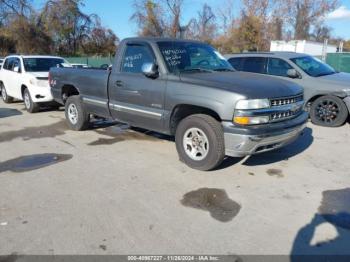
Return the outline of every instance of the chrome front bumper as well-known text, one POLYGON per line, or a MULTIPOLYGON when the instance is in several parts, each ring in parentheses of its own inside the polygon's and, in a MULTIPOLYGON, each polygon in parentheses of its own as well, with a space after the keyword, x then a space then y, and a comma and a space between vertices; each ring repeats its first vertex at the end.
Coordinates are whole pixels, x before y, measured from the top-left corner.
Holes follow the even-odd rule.
POLYGON ((306 123, 294 128, 269 134, 259 135, 246 135, 229 133, 225 133, 225 141, 226 155, 233 157, 242 157, 246 156, 265 152, 280 148, 289 144, 296 140, 302 133, 305 127, 306 127, 306 123))

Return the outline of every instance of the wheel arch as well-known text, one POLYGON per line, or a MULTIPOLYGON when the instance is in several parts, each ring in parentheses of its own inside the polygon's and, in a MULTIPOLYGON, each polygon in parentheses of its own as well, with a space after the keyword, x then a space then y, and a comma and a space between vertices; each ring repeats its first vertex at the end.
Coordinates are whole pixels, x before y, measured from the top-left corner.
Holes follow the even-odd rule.
POLYGON ((66 103, 67 99, 71 96, 75 95, 79 95, 80 93, 79 89, 75 86, 71 84, 66 84, 62 86, 61 91, 61 97, 64 104, 66 103))
POLYGON ((24 97, 23 98, 24 94, 24 90, 27 89, 28 89, 29 93, 30 92, 28 88, 25 84, 22 84, 21 86, 21 90, 22 100, 24 97))
POLYGON ((211 116, 219 122, 223 121, 222 120, 220 116, 215 110, 205 107, 196 105, 186 104, 177 104, 173 109, 170 116, 169 126, 170 128, 170 132, 173 136, 174 135, 176 131, 176 129, 181 120, 191 115, 199 114, 203 114, 211 116))
POLYGON ((321 93, 313 95, 306 103, 306 105, 310 104, 320 97, 329 95, 338 97, 342 99, 343 99, 348 96, 347 95, 345 92, 332 92, 328 93, 321 93))

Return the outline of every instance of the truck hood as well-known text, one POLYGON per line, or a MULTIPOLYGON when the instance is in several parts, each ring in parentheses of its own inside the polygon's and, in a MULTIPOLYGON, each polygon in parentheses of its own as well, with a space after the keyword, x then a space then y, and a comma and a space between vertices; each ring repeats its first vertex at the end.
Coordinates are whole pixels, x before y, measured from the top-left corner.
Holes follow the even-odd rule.
POLYGON ((315 79, 318 79, 320 81, 338 86, 342 86, 343 89, 350 89, 350 74, 348 73, 339 73, 331 75, 323 76, 315 79))
POLYGON ((193 84, 227 90, 244 96, 248 99, 273 98, 285 97, 297 95, 303 92, 303 89, 298 85, 291 82, 263 75, 243 72, 215 72, 213 73, 195 73, 189 74, 185 73, 180 75, 181 81, 193 84))
POLYGON ((31 72, 27 73, 31 76, 32 76, 36 78, 48 78, 48 74, 50 73, 47 72, 31 72))

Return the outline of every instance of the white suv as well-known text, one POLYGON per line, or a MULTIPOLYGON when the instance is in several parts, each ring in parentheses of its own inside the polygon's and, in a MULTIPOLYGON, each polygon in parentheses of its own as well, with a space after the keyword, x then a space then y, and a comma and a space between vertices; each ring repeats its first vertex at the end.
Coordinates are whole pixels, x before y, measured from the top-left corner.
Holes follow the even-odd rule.
POLYGON ((5 103, 11 103, 14 99, 23 100, 26 108, 28 112, 33 113, 38 111, 41 104, 48 104, 53 101, 50 89, 48 77, 48 73, 51 67, 62 67, 67 63, 62 57, 42 56, 26 56, 12 55, 5 58, 3 65, 0 71, 0 87, 2 98, 5 103))

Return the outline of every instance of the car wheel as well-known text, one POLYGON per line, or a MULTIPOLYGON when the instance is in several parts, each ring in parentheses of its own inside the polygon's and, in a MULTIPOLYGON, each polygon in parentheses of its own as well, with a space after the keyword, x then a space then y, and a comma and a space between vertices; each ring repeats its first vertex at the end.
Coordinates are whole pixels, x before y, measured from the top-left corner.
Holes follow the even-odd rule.
POLYGON ((26 88, 23 93, 23 99, 26 110, 30 113, 34 113, 38 112, 40 108, 38 104, 33 102, 28 89, 26 88))
POLYGON ((328 96, 323 96, 317 99, 312 103, 310 111, 310 117, 312 122, 317 125, 328 127, 338 127, 344 124, 347 119, 349 113, 347 107, 343 101, 343 100, 338 97, 330 95, 326 95, 328 96))
POLYGON ((13 98, 7 95, 7 93, 4 85, 2 84, 1 83, 0 88, 2 100, 6 103, 11 103, 13 102, 13 98))
POLYGON ((191 168, 206 171, 212 170, 221 164, 225 156, 224 133, 220 123, 212 117, 207 115, 197 114, 188 117, 181 121, 178 126, 176 132, 176 146, 180 159, 191 168))
POLYGON ((65 113, 67 122, 69 126, 72 130, 80 131, 85 130, 89 127, 90 117, 90 116, 84 109, 80 99, 80 96, 72 96, 67 99, 65 106, 65 113))

